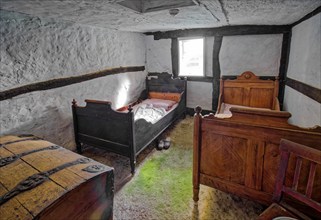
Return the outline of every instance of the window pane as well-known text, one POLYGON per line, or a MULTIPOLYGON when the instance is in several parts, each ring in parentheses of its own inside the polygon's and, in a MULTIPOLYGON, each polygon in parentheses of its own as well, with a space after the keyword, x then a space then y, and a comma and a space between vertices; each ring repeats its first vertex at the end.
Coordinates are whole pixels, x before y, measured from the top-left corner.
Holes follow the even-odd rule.
POLYGON ((204 69, 204 65, 203 56, 204 56, 203 49, 203 38, 199 38, 201 39, 189 39, 179 40, 179 75, 188 76, 203 76, 204 69))

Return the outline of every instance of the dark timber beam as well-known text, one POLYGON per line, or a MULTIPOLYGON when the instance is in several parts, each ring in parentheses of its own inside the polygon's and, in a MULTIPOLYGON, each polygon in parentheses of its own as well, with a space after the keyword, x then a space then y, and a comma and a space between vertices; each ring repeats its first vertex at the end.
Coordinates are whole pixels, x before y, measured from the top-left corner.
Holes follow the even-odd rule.
POLYGON ((172 65, 172 72, 174 77, 178 77, 179 61, 179 57, 178 52, 179 54, 178 47, 178 42, 177 38, 173 38, 171 42, 171 49, 172 65))
POLYGON ((281 111, 283 108, 284 97, 285 85, 285 81, 287 73, 289 58, 290 53, 291 35, 291 30, 289 33, 285 33, 283 34, 283 38, 282 45, 280 62, 279 71, 279 93, 278 97, 280 104, 281 111))
POLYGON ((162 32, 149 32, 144 34, 149 35, 154 35, 154 40, 173 38, 185 37, 206 36, 221 36, 244 35, 249 35, 272 34, 280 34, 288 32, 291 30, 291 25, 239 25, 237 26, 227 26, 215 28, 202 28, 190 29, 178 30, 162 32))
POLYGON ((302 22, 308 19, 321 12, 321 6, 319 6, 319 7, 310 13, 305 16, 299 20, 291 24, 291 27, 293 27, 302 22))
POLYGON ((219 85, 220 85, 219 80, 220 80, 221 72, 220 66, 219 55, 222 43, 223 36, 215 36, 214 40, 213 51, 213 84, 212 103, 212 110, 215 111, 216 111, 217 108, 220 88, 219 85))
POLYGON ((316 88, 301 82, 290 78, 286 78, 286 85, 303 94, 318 102, 319 103, 321 103, 321 90, 320 88, 316 88))
POLYGON ((81 82, 91 80, 97 78, 106 76, 120 73, 133 72, 143 71, 145 70, 145 66, 134 66, 130 67, 125 67, 113 68, 87 74, 62 78, 53 79, 51 80, 34 83, 0 92, 0 101, 8 99, 19 95, 36 91, 45 90, 62 87, 81 82))

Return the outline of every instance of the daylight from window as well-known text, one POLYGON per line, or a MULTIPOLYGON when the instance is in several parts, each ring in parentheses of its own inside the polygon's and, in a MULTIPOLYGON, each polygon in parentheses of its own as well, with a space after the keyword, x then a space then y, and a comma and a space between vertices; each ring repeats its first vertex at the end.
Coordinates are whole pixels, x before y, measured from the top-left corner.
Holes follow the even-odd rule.
POLYGON ((200 38, 196 39, 179 39, 179 75, 182 76, 203 76, 204 74, 204 60, 203 58, 204 54, 203 49, 204 51, 203 42, 204 42, 203 38, 200 38))

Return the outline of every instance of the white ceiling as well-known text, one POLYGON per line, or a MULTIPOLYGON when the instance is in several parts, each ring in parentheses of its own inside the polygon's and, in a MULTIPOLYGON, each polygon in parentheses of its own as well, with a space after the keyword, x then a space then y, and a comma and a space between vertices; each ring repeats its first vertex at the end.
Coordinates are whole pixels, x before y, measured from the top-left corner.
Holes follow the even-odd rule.
MULTIPOLYGON (((321 0, 193 0, 197 5, 178 8, 180 12, 175 16, 171 16, 168 9, 164 10, 145 13, 140 13, 120 5, 116 3, 124 0, 0 0, 0 7, 2 10, 13 11, 41 17, 75 22, 80 24, 100 27, 125 31, 135 31, 139 32, 162 31, 180 29, 217 27, 229 25, 277 25, 290 24, 298 20, 321 5, 321 0)), ((175 0, 155 0, 158 1, 167 1, 171 2, 175 0)), ((140 0, 131 0, 134 1, 142 1, 140 0)), ((152 1, 150 0, 141 0, 144 1, 152 1)))

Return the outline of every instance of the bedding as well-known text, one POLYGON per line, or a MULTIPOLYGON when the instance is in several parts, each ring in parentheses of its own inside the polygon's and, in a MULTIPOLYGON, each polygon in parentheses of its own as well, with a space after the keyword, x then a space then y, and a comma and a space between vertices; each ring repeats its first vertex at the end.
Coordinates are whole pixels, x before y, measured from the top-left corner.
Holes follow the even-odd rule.
POLYGON ((231 108, 233 107, 236 108, 242 108, 240 109, 251 108, 253 110, 266 110, 271 111, 270 109, 266 108, 257 108, 244 106, 231 104, 226 103, 222 103, 221 105, 220 112, 217 112, 215 115, 215 117, 220 118, 231 118, 232 116, 231 108))
POLYGON ((144 104, 152 105, 153 107, 158 108, 163 108, 167 111, 168 111, 178 102, 171 100, 155 99, 151 98, 153 99, 147 99, 141 102, 144 104))
POLYGON ((163 108, 159 108, 155 107, 154 108, 152 104, 139 104, 135 110, 134 111, 134 121, 138 120, 139 119, 143 119, 153 124, 163 117, 166 113, 166 110, 163 108))

